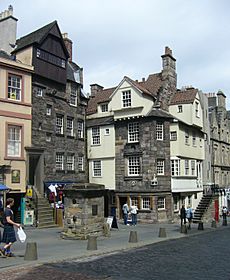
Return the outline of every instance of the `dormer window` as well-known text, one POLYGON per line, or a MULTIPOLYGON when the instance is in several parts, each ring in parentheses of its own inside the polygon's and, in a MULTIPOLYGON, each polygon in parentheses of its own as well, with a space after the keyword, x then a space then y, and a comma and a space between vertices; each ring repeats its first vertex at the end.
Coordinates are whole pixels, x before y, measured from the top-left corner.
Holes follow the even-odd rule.
POLYGON ((131 91, 129 90, 125 91, 123 91, 122 94, 122 99, 123 107, 131 107, 131 91))
POLYGON ((183 112, 182 105, 178 105, 178 113, 182 113, 183 112))
POLYGON ((108 112, 108 103, 105 103, 101 105, 101 112, 108 112))

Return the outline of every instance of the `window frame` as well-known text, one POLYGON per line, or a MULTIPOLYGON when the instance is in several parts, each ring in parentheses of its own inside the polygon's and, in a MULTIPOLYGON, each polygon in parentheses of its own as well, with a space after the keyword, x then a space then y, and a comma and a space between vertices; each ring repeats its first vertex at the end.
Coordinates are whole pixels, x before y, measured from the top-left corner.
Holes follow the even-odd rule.
POLYGON ((24 133, 23 126, 18 124, 8 123, 7 122, 6 128, 7 132, 6 137, 7 144, 6 153, 6 158, 15 158, 19 159, 23 158, 23 139, 24 133), (16 138, 15 130, 16 131, 17 129, 18 139, 14 139, 10 139, 9 136, 11 134, 13 137, 13 134, 14 134, 14 138, 16 138), (13 129, 15 133, 11 133, 10 134, 10 130, 13 129), (12 155, 9 151, 12 150, 10 151, 14 150, 13 151, 12 155), (18 150, 17 154, 16 151, 16 150, 18 150), (14 145, 11 145, 12 143, 14 145), (11 141, 11 144, 10 143, 11 141))
POLYGON ((98 178, 102 177, 102 164, 101 160, 93 160, 92 163, 92 177, 98 177, 98 178))
POLYGON ((180 159, 171 159, 171 176, 180 176, 180 159))
POLYGON ((98 126, 94 126, 96 127, 92 127, 91 131, 92 139, 91 145, 96 146, 96 145, 100 145, 101 144, 100 133, 100 127, 98 126))
POLYGON ((67 117, 66 122, 66 135, 72 137, 74 136, 74 119, 71 117, 67 117))
POLYGON ((67 154, 66 159, 66 170, 69 171, 74 171, 75 169, 75 155, 73 154, 67 154))
POLYGON ((139 134, 140 132, 139 127, 139 123, 137 122, 130 122, 132 123, 128 123, 128 143, 135 143, 139 142, 139 134))
POLYGON ((129 156, 128 159, 128 176, 132 177, 135 176, 140 176, 141 172, 141 166, 140 157, 138 156, 129 156))
POLYGON ((165 210, 166 208, 166 201, 165 197, 158 197, 157 200, 157 210, 165 210))
POLYGON ((84 139, 84 121, 82 120, 78 120, 77 123, 77 127, 78 139, 84 139))
POLYGON ((145 210, 150 210, 151 208, 151 201, 150 197, 142 197, 142 209, 145 210))
POLYGON ((22 102, 23 100, 23 94, 22 96, 23 90, 23 77, 20 75, 13 73, 8 73, 7 80, 7 99, 13 101, 18 102, 22 102), (15 82, 17 84, 19 82, 19 87, 16 85, 15 86, 15 82), (10 95, 15 94, 15 96, 14 98, 10 95), (16 80, 20 80, 18 81, 16 80), (15 92, 16 90, 16 94, 15 92))
POLYGON ((156 125, 156 140, 161 141, 165 140, 164 139, 164 125, 163 123, 157 122, 156 125))
POLYGON ((165 160, 163 159, 157 159, 157 168, 156 166, 157 170, 157 175, 164 175, 165 173, 165 160))
POLYGON ((64 134, 64 116, 62 115, 56 115, 55 130, 56 134, 64 135, 62 134, 64 134))
POLYGON ((56 153, 55 162, 55 167, 56 171, 64 171, 64 153, 63 153, 59 152, 61 153, 56 153))
POLYGON ((131 94, 131 90, 124 90, 126 91, 122 91, 122 107, 124 108, 131 107, 132 105, 131 94))

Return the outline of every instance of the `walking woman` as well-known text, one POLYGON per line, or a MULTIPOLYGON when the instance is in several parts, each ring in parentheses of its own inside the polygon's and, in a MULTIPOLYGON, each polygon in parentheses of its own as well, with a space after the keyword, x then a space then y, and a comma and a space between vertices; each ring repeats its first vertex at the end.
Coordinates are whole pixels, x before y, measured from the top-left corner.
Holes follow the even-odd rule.
POLYGON ((14 228, 15 225, 18 229, 20 226, 20 224, 14 222, 13 219, 13 213, 12 209, 11 209, 14 204, 14 199, 12 198, 8 198, 6 201, 6 207, 4 211, 3 221, 4 227, 2 242, 6 244, 5 245, 4 247, 0 249, 0 254, 4 256, 11 257, 15 256, 14 255, 11 251, 11 247, 13 243, 17 240, 14 228))

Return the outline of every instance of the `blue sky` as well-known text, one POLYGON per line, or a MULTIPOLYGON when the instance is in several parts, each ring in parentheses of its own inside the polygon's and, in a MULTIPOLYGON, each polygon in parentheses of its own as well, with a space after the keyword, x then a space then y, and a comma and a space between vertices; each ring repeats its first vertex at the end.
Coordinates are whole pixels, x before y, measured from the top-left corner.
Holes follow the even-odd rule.
POLYGON ((17 38, 23 36, 57 19, 61 32, 67 32, 73 43, 73 58, 84 70, 84 87, 88 93, 90 84, 97 83, 105 87, 111 87, 117 85, 125 75, 135 80, 161 71, 161 57, 165 46, 169 46, 172 50, 177 62, 178 88, 188 85, 196 87, 206 93, 222 90, 227 98, 227 106, 230 110, 230 37, 227 32, 230 28, 230 19, 229 15, 230 5, 230 0, 141 0, 51 0, 47 1, 41 0, 0 0, 0 11, 6 10, 10 4, 14 7, 14 16, 18 18, 18 25, 17 38))

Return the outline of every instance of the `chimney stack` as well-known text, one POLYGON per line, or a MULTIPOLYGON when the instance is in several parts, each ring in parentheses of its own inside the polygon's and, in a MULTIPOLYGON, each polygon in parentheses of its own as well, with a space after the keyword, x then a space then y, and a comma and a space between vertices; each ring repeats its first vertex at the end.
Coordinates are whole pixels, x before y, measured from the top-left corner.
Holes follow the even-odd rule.
POLYGON ((71 63, 72 59, 72 43, 73 45, 72 41, 68 38, 68 33, 63 33, 62 35, 64 42, 69 54, 69 60, 71 63))
POLYGON ((91 93, 91 97, 94 97, 98 92, 102 91, 104 87, 97 84, 92 84, 90 85, 91 93))
POLYGON ((14 17, 13 16, 13 8, 11 4, 8 8, 8 10, 6 10, 0 13, 0 49, 10 54, 14 48, 14 47, 16 43, 17 21, 18 20, 14 17))

